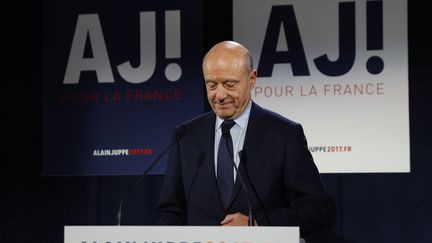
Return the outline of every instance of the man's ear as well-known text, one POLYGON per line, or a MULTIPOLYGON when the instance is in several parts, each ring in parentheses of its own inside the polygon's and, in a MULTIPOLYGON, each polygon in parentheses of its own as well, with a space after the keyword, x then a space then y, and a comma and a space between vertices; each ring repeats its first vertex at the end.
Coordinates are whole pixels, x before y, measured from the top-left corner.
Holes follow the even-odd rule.
POLYGON ((251 90, 255 87, 257 75, 257 70, 255 69, 254 68, 249 77, 250 85, 251 90))

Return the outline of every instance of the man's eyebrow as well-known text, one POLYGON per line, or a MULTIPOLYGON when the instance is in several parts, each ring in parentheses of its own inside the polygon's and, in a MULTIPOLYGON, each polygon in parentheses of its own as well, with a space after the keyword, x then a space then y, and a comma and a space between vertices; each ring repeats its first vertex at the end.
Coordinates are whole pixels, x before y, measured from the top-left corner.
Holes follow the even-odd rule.
POLYGON ((240 82, 240 80, 234 79, 228 79, 223 82, 240 82))
MULTIPOLYGON (((237 82, 235 83, 240 82, 240 80, 234 79, 227 79, 223 81, 222 82, 222 83, 231 82, 237 82)), ((205 79, 206 84, 208 82, 212 82, 216 83, 218 82, 211 79, 205 79)))

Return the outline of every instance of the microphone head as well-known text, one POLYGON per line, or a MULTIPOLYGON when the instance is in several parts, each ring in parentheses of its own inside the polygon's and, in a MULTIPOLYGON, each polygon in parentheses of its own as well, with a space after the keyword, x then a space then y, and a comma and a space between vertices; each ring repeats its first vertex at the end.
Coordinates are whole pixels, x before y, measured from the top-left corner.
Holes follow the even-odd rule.
POLYGON ((187 127, 185 125, 181 125, 177 127, 176 127, 175 131, 175 135, 176 139, 177 140, 181 139, 183 137, 187 130, 187 127))

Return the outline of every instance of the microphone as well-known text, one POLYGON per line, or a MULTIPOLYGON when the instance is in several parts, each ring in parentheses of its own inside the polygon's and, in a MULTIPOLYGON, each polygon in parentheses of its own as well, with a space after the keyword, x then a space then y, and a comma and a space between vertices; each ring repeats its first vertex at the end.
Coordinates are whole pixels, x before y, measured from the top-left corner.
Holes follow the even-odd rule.
POLYGON ((271 221, 267 212, 267 209, 265 208, 263 203, 255 188, 255 187, 249 175, 247 168, 247 154, 245 150, 243 150, 238 153, 241 153, 240 157, 245 169, 244 170, 246 174, 246 177, 253 192, 260 206, 264 213, 264 215, 266 219, 269 226, 273 226, 272 222, 271 221))
POLYGON ((130 188, 124 195, 120 201, 117 213, 117 225, 119 226, 121 225, 122 211, 123 204, 128 195, 132 192, 135 188, 143 179, 148 173, 158 162, 165 153, 175 144, 183 137, 187 130, 187 127, 183 125, 179 125, 175 130, 175 137, 171 143, 161 152, 158 156, 148 167, 139 178, 130 188))
POLYGON ((204 162, 206 154, 203 152, 201 152, 199 156, 196 165, 197 163, 197 167, 188 188, 187 193, 187 202, 189 201, 190 195, 192 191, 193 186, 200 170, 202 165, 204 162))
MULTIPOLYGON (((239 177, 242 188, 243 193, 244 192, 248 206, 248 226, 254 226, 253 221, 254 223, 253 216, 251 202, 250 196, 243 179, 240 173, 238 168, 233 159, 232 158, 233 165, 234 167, 238 177, 239 177)), ((228 129, 222 129, 222 135, 224 138, 226 145, 227 148, 229 148, 228 144, 228 138, 230 137, 230 133, 228 129)), ((228 150, 229 152, 231 157, 234 158, 231 150, 229 149, 228 150)))

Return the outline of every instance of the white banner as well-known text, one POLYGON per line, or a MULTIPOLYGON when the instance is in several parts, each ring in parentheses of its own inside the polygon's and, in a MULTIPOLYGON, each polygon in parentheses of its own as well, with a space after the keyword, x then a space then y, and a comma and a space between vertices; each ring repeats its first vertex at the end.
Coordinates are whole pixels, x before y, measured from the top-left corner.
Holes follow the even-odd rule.
POLYGON ((221 243, 225 242, 242 243, 296 243, 300 242, 299 227, 231 227, 209 226, 64 226, 64 243, 133 243, 194 243, 221 243))
POLYGON ((234 0, 234 40, 240 42, 250 50, 258 71, 258 79, 252 97, 258 104, 275 111, 303 125, 310 150, 321 173, 378 172, 410 172, 408 82, 407 0, 368 1, 304 0, 234 0))

